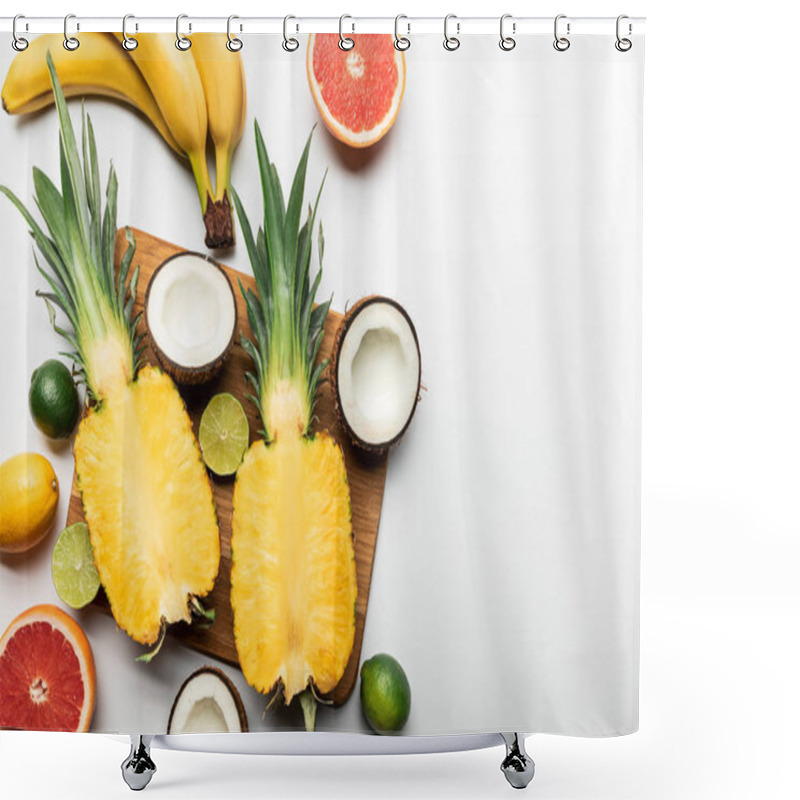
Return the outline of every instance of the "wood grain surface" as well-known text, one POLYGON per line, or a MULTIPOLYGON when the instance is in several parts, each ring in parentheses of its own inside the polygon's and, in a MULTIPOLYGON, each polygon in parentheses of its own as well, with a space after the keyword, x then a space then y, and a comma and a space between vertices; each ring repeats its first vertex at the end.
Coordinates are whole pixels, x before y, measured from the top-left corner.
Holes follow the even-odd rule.
MULTIPOLYGON (((335 705, 343 703, 351 693, 357 678, 387 466, 387 455, 369 456, 352 446, 336 418, 327 382, 321 386, 315 412, 315 430, 328 430, 341 446, 344 454, 350 490, 358 591, 354 645, 344 676, 330 696, 335 705)), ((216 609, 216 620, 206 631, 180 623, 170 627, 169 634, 178 638, 187 646, 238 667, 230 602, 230 550, 233 479, 221 479, 211 475, 213 490, 219 521, 221 544, 221 564, 215 588, 203 605, 216 609)), ((261 425, 256 408, 247 397, 248 389, 243 375, 254 367, 236 338, 230 355, 220 375, 204 386, 180 389, 196 434, 202 413, 209 399, 218 392, 230 392, 241 401, 249 419, 252 443, 261 425)), ((164 260, 183 249, 134 229, 137 246, 133 265, 139 265, 140 273, 134 314, 141 310, 150 276, 164 260)), ((253 278, 223 265, 236 290, 239 332, 252 337, 247 319, 245 305, 238 289, 238 279, 245 288, 255 288, 253 278)), ((341 315, 331 311, 328 315, 319 358, 328 358, 341 315)), ((73 477, 67 524, 84 520, 80 495, 73 477)), ((117 267, 127 245, 122 228, 117 234, 115 263, 117 267)), ((145 362, 157 363, 145 336, 145 362)), ((101 592, 95 602, 109 609, 107 601, 101 592)))

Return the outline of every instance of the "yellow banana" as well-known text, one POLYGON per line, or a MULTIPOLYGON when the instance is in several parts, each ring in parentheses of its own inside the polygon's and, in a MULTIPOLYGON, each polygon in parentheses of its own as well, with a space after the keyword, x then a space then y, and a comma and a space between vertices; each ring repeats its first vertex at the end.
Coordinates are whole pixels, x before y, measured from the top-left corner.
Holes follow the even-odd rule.
MULTIPOLYGON (((175 46, 174 34, 160 33, 139 34, 137 48, 127 52, 149 87, 172 135, 189 159, 197 187, 201 205, 204 214, 213 195, 205 154, 208 125, 208 120, 202 82, 191 53, 178 50, 175 46)), ((122 33, 115 33, 116 38, 121 42, 123 38, 122 33)))
POLYGON ((50 50, 64 93, 68 97, 88 95, 100 95, 114 98, 132 105, 148 118, 171 147, 183 156, 183 152, 171 132, 150 90, 136 67, 112 35, 103 33, 87 33, 80 36, 81 46, 77 51, 69 52, 62 47, 63 36, 59 34, 43 34, 32 40, 28 48, 16 55, 8 70, 2 90, 3 109, 12 114, 28 114, 54 103, 54 96, 45 60, 46 52, 50 50))
POLYGON ((241 52, 230 52, 226 46, 227 34, 199 33, 192 37, 192 51, 202 81, 206 100, 209 132, 215 148, 216 162, 216 185, 215 200, 221 200, 229 182, 232 155, 243 134, 246 109, 246 92, 241 52))

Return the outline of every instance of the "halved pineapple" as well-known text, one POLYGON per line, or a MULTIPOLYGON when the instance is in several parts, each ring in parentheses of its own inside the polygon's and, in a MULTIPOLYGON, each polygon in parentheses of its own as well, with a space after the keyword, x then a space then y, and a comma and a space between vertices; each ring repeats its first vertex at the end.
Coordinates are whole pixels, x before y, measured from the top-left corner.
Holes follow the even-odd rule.
POLYGON ((304 690, 312 678, 319 692, 330 692, 342 677, 353 644, 356 582, 347 478, 341 450, 324 432, 313 439, 285 438, 268 447, 262 442, 255 442, 238 470, 234 498, 233 536, 235 541, 231 602, 236 611, 234 629, 239 657, 246 680, 258 690, 266 693, 281 679, 287 699, 304 690))
POLYGON ((116 621, 133 639, 147 645, 156 642, 163 624, 190 620, 188 595, 203 596, 213 589, 220 557, 220 545, 211 488, 186 410, 172 380, 155 367, 145 366, 134 382, 108 396, 101 405, 90 409, 80 426, 74 449, 78 480, 98 571, 116 621))
MULTIPOLYGON (((275 165, 270 162, 257 124, 256 141, 264 200, 264 224, 255 237, 235 191, 233 197, 258 290, 244 292, 253 340, 242 336, 242 344, 255 363, 256 372, 248 374, 261 415, 265 440, 253 443, 237 473, 233 502, 231 596, 235 638, 240 664, 248 682, 263 693, 282 686, 286 704, 299 694, 308 729, 314 728, 314 688, 324 693, 331 691, 342 678, 353 647, 357 590, 349 492, 343 454, 337 443, 325 433, 310 434, 318 381, 326 363, 316 363, 330 301, 313 306, 321 272, 311 281, 309 271, 316 204, 301 228, 300 221, 310 137, 299 163, 286 208, 275 165)), ((320 231, 318 250, 321 260, 323 247, 320 231)))
MULTIPOLYGON (((74 448, 78 478, 98 571, 117 623, 135 640, 151 645, 171 622, 190 619, 190 606, 210 618, 195 599, 210 592, 219 569, 219 532, 209 482, 185 407, 171 378, 148 366, 138 372, 141 338, 133 312, 139 268, 131 270, 136 244, 130 229, 126 230, 128 246, 117 272, 114 267, 118 179, 110 167, 103 207, 96 143, 90 118, 84 117, 81 160, 72 123, 50 53, 46 56, 60 122, 61 189, 38 169, 32 170, 37 205, 47 229, 46 233, 20 200, 5 185, 0 188, 27 221, 41 257, 36 263, 50 290, 38 293, 48 301, 55 330, 71 344, 71 355, 94 403, 79 427, 74 448), (67 330, 55 322, 55 307, 70 322, 67 330)), ((158 649, 140 659, 149 660, 158 649)))

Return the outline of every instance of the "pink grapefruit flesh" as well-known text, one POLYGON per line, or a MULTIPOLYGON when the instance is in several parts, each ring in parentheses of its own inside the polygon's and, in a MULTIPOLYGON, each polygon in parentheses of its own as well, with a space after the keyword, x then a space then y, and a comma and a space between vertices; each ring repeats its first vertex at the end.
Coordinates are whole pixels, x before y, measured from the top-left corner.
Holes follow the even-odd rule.
POLYGON ((343 51, 339 46, 339 34, 312 34, 309 39, 307 58, 307 71, 313 98, 325 125, 336 138, 353 147, 367 147, 382 138, 393 125, 401 103, 405 84, 405 55, 394 48, 393 36, 380 34, 352 35, 355 45, 350 51, 343 51))
POLYGON ((60 609, 51 605, 40 605, 27 610, 14 619, 0 639, 0 727, 28 730, 53 731, 88 731, 94 707, 95 691, 95 669, 91 648, 82 630, 72 618, 60 609))

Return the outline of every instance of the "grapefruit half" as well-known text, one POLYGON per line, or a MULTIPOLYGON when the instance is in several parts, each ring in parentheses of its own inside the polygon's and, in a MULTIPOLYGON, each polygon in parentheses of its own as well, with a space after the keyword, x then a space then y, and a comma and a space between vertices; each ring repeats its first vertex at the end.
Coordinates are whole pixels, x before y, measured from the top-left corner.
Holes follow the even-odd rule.
POLYGON ((307 72, 313 99, 328 130, 339 140, 352 147, 363 148, 372 145, 384 136, 395 121, 404 91, 406 71, 404 53, 395 49, 392 35, 370 34, 351 35, 356 45, 348 51, 340 50, 338 34, 310 34, 307 55, 307 72))
POLYGON ((56 606, 44 604, 32 607, 15 618, 0 639, 0 727, 28 730, 86 732, 89 728, 95 704, 95 666, 89 642, 79 625, 68 615, 56 606))

